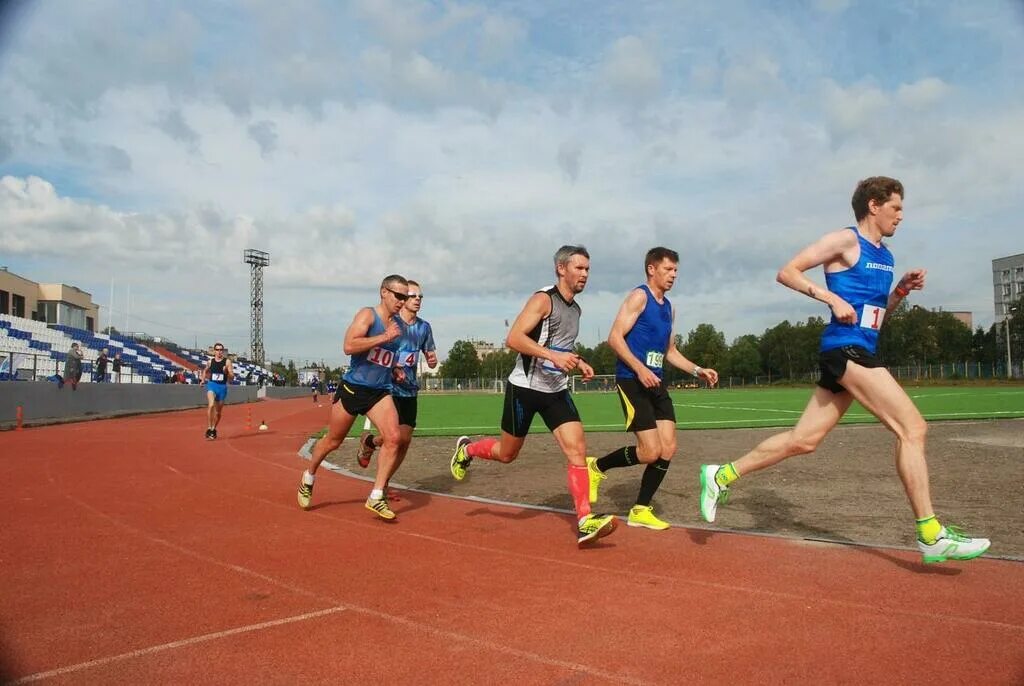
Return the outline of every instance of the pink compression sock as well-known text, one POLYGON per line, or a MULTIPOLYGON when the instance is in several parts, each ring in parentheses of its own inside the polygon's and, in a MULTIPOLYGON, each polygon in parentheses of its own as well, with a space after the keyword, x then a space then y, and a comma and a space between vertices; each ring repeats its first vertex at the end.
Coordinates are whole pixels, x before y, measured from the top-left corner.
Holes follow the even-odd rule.
POLYGON ((567 477, 568 487, 570 493, 573 499, 577 515, 577 519, 581 519, 591 513, 591 509, 589 499, 589 479, 587 467, 583 466, 569 465, 567 477))
POLYGON ((493 459, 492 454, 492 447, 498 443, 498 439, 492 438, 484 438, 469 444, 466 449, 466 454, 472 458, 493 459))

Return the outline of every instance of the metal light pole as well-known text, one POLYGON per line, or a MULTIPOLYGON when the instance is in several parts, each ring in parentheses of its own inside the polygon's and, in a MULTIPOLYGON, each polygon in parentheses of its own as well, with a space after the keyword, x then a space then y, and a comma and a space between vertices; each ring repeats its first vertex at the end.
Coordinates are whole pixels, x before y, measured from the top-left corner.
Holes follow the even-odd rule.
POLYGON ((246 249, 243 254, 243 261, 251 266, 251 320, 250 351, 251 361, 260 365, 264 365, 263 326, 263 285, 262 268, 270 265, 270 256, 268 252, 252 249, 246 249))
POLYGON ((1013 379, 1011 348, 1010 323, 1013 314, 1017 311, 1018 307, 1008 307, 1006 317, 1004 321, 1007 349, 1007 379, 1013 379))

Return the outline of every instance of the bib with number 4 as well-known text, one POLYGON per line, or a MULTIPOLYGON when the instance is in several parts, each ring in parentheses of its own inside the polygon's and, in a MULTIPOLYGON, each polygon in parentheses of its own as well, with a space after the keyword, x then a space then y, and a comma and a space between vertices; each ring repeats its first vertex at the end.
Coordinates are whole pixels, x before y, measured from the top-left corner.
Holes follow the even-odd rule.
POLYGON ((886 309, 884 306, 880 306, 865 304, 863 307, 859 325, 864 328, 875 330, 879 329, 885 317, 886 309))

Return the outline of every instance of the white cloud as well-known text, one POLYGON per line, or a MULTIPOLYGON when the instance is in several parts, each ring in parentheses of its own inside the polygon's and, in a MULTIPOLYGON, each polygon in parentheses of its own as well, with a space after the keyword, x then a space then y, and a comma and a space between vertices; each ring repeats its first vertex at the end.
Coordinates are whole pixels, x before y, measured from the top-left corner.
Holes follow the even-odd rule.
POLYGON ((904 84, 899 87, 896 94, 900 104, 909 108, 919 108, 932 107, 948 96, 954 90, 941 79, 934 77, 930 77, 908 84, 904 84))
POLYGON ((601 75, 604 83, 614 97, 625 98, 640 104, 658 95, 662 87, 662 69, 656 55, 642 39, 636 36, 627 36, 617 39, 610 49, 603 65, 601 75))

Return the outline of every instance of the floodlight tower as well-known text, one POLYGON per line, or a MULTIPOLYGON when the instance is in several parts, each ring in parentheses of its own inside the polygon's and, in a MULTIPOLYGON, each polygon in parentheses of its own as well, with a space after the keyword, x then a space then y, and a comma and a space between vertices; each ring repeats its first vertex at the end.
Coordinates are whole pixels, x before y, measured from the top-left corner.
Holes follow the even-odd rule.
POLYGON ((268 252, 252 249, 246 249, 243 254, 244 262, 251 265, 251 326, 250 343, 251 361, 260 365, 264 365, 263 324, 263 267, 270 266, 270 256, 268 252))

